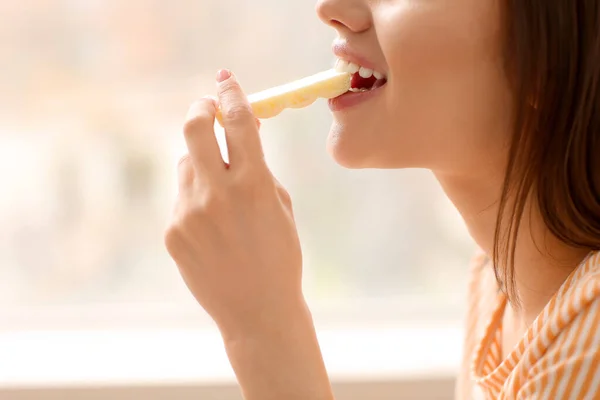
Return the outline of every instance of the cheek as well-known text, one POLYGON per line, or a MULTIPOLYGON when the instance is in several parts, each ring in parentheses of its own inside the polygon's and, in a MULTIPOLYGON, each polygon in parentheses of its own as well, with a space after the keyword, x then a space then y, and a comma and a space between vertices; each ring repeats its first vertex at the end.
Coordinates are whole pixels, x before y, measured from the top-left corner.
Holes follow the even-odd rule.
POLYGON ((395 14, 387 14, 381 23, 379 39, 391 73, 387 102, 396 111, 389 125, 397 126, 396 136, 397 144, 418 159, 413 162, 432 169, 454 166, 479 151, 482 135, 488 133, 498 114, 499 93, 505 85, 501 68, 498 24, 492 8, 481 5, 485 0, 465 11, 466 0, 458 0, 456 6, 441 7, 439 2, 433 2, 426 6, 398 9, 395 14))

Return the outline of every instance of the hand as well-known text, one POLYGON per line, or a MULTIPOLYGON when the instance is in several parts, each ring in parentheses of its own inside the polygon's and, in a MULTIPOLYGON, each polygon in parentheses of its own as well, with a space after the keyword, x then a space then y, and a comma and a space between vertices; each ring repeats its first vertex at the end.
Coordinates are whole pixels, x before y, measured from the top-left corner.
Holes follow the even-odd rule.
POLYGON ((213 129, 217 104, 214 99, 204 98, 191 106, 184 129, 185 138, 189 152, 179 163, 179 194, 173 215, 165 234, 166 247, 176 263, 185 282, 197 300, 215 321, 224 334, 234 334, 268 326, 286 324, 304 304, 301 289, 302 257, 289 195, 273 176, 265 163, 257 124, 247 100, 235 78, 227 71, 219 71, 222 81, 217 84, 229 154, 229 166, 222 160, 213 129))
POLYGON ((191 107, 184 130, 189 154, 179 163, 179 181, 180 191, 173 216, 165 235, 166 248, 176 262, 187 285, 197 300, 217 323, 224 339, 228 356, 246 400, 332 400, 333 396, 319 347, 312 319, 301 292, 302 256, 289 196, 272 175, 265 163, 256 122, 243 92, 233 76, 222 70, 218 76, 218 92, 228 147, 230 165, 224 165, 213 130, 216 108, 215 100, 203 99, 191 107))

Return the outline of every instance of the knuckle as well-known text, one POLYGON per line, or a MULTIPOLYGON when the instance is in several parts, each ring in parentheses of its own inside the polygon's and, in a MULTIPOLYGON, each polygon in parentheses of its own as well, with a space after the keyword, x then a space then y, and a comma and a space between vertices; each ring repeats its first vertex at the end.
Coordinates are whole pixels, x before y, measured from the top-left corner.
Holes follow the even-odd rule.
POLYGON ((184 125, 183 130, 185 135, 189 136, 197 134, 210 128, 212 128, 213 124, 212 121, 213 117, 209 112, 202 108, 200 108, 193 116, 187 119, 184 125))
POLYGON ((180 220, 179 224, 183 227, 192 224, 192 221, 195 221, 202 217, 203 212, 202 208, 197 205, 189 205, 183 209, 180 216, 180 220))
POLYGON ((253 114, 250 105, 245 103, 236 103, 231 105, 224 110, 224 117, 229 120, 244 120, 251 117, 253 121, 254 119, 253 114))
POLYGON ((206 218, 208 214, 206 204, 208 203, 203 198, 199 200, 196 196, 196 199, 190 201, 190 203, 182 210, 181 215, 181 220, 180 224, 184 227, 192 227, 197 226, 198 223, 206 218))
POLYGON ((185 226, 197 226, 198 223, 222 214, 226 212, 227 202, 227 197, 223 195, 222 190, 211 187, 205 187, 199 188, 197 187, 195 191, 193 200, 181 211, 181 224, 185 226))
POLYGON ((189 188, 195 180, 194 178, 195 174, 193 164, 189 155, 181 157, 178 163, 177 168, 177 174, 178 176, 180 189, 183 187, 189 188))
POLYGON ((195 135, 202 131, 206 128, 207 124, 204 117, 200 116, 196 116, 190 119, 185 122, 183 130, 185 135, 188 137, 195 135))
POLYGON ((194 198, 184 202, 177 202, 174 212, 165 229, 163 235, 164 244, 171 255, 183 247, 190 237, 198 235, 199 231, 206 228, 206 223, 211 220, 218 220, 227 213, 227 198, 222 195, 220 191, 212 190, 203 190, 194 194, 194 198))
POLYGON ((221 83, 220 88, 220 92, 221 96, 226 96, 224 97, 233 96, 237 96, 241 91, 241 89, 238 84, 236 80, 232 79, 230 79, 223 82, 221 83))
POLYGON ((292 203, 292 199, 291 196, 286 189, 280 186, 281 187, 277 187, 277 192, 281 200, 285 205, 289 207, 292 203))
POLYGON ((280 201, 287 208, 291 210, 292 208, 292 199, 290 194, 280 182, 276 180, 275 185, 276 191, 280 201))
POLYGON ((191 159, 188 153, 180 158, 177 165, 179 170, 183 172, 188 170, 193 167, 192 166, 191 159))
POLYGON ((163 237, 165 246, 170 254, 173 255, 180 247, 184 239, 183 229, 180 223, 176 221, 174 221, 169 224, 165 230, 163 237))
POLYGON ((240 196, 260 198, 273 194, 274 189, 274 183, 269 175, 255 168, 247 168, 243 171, 241 171, 231 178, 230 189, 233 191, 235 196, 240 196))
POLYGON ((205 195, 201 203, 201 215, 210 215, 212 216, 224 214, 226 208, 227 202, 227 197, 220 194, 220 192, 212 190, 211 193, 205 195))
POLYGON ((236 198, 240 196, 245 196, 250 193, 251 193, 255 190, 254 183, 249 179, 245 178, 243 174, 238 174, 230 181, 229 188, 230 191, 233 195, 236 198))

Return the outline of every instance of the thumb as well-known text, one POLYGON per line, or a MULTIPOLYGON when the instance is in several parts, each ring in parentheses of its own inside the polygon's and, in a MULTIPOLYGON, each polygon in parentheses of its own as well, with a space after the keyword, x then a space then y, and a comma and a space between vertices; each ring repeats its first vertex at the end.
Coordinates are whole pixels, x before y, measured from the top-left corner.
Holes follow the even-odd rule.
POLYGON ((257 123, 248 100, 236 78, 229 70, 220 70, 217 74, 217 91, 221 114, 227 142, 230 160, 233 167, 242 160, 263 160, 264 158, 257 123))
POLYGON ((217 74, 217 90, 218 98, 221 110, 223 123, 225 128, 235 126, 249 125, 254 124, 255 118, 253 115, 251 107, 246 96, 236 78, 229 70, 220 70, 217 74))

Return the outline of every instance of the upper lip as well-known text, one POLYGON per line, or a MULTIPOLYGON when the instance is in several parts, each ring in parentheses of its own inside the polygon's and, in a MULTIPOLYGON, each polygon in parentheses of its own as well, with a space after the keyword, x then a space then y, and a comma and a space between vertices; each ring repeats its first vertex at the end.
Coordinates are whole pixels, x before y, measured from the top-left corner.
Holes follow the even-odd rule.
POLYGON ((378 67, 373 63, 361 55, 356 51, 345 41, 335 41, 332 46, 332 50, 335 55, 339 58, 352 63, 359 65, 359 66, 377 71, 385 75, 385 71, 378 67))

